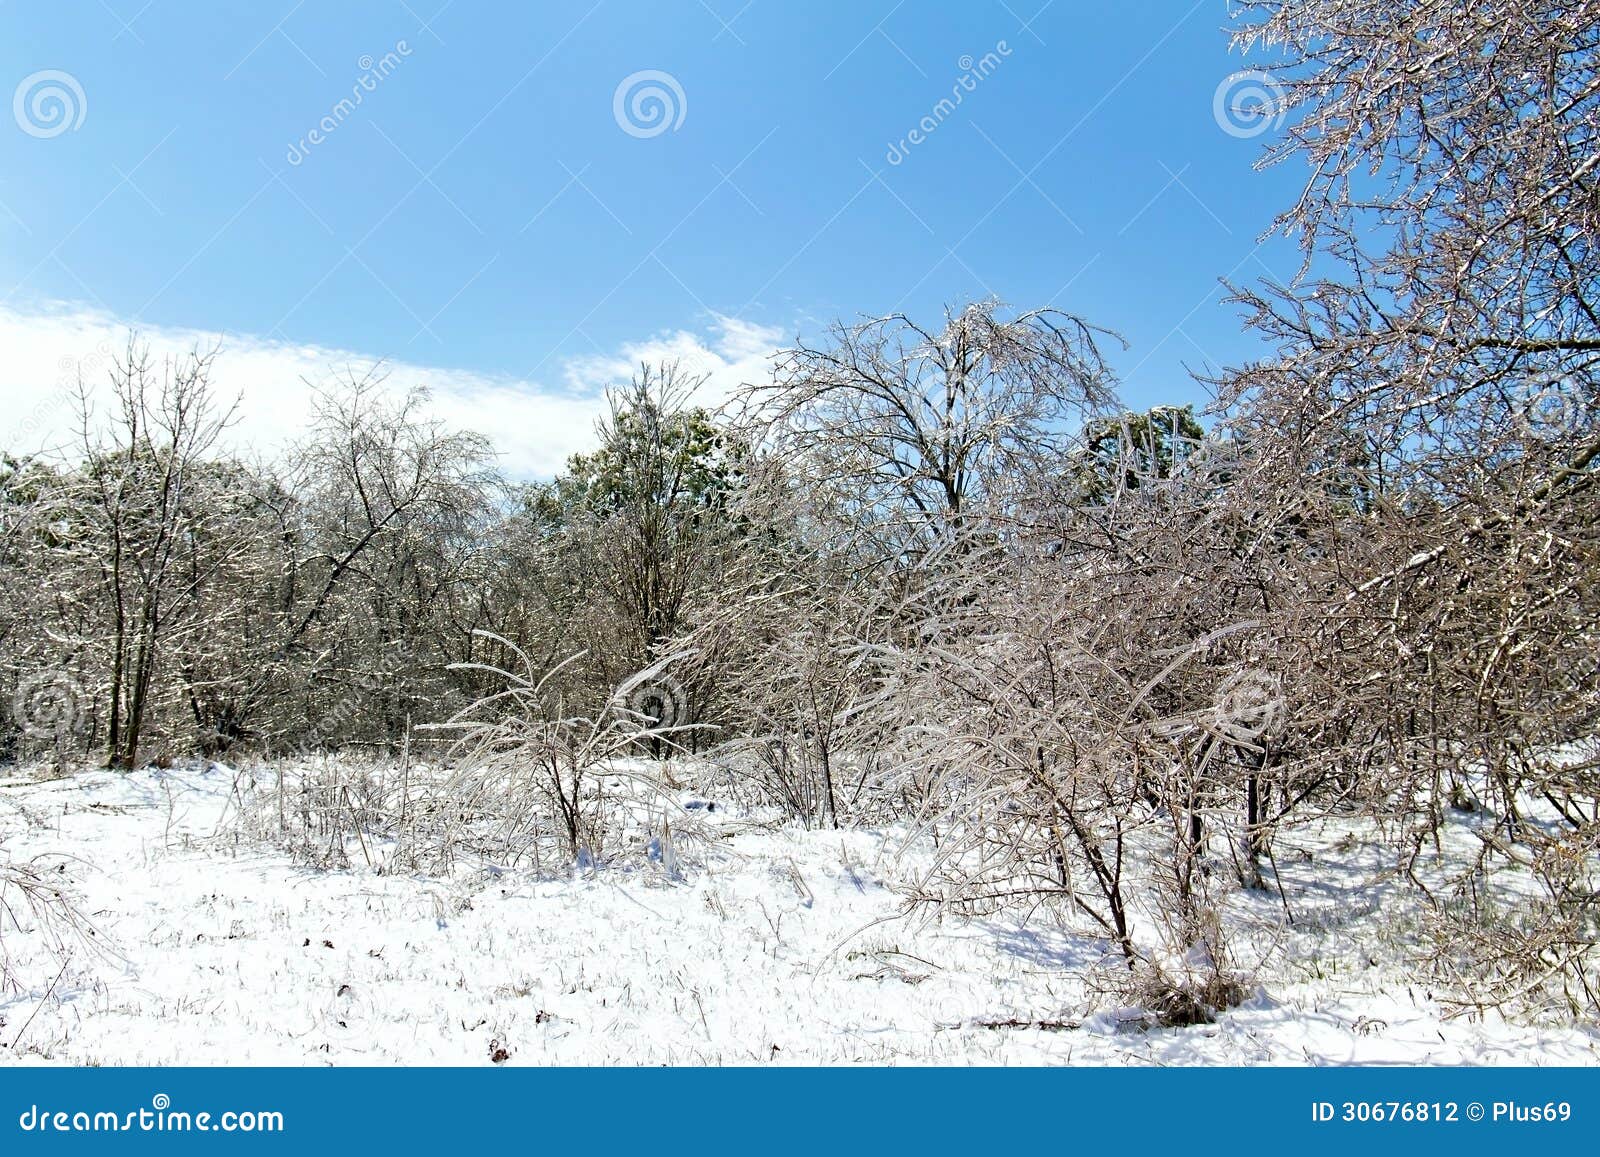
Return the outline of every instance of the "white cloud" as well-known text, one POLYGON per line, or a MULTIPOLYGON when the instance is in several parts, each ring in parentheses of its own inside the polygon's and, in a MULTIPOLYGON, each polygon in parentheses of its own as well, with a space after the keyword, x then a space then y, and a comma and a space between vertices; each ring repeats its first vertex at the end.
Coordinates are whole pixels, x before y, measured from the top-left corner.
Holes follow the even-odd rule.
MULTIPOLYGON (((708 376, 701 400, 714 405, 744 382, 763 378, 783 332, 717 315, 704 334, 680 329, 624 345, 616 354, 566 360, 555 386, 455 369, 386 362, 386 388, 399 393, 419 385, 429 389, 431 413, 449 425, 482 433, 491 440, 507 473, 519 477, 546 477, 558 471, 570 454, 590 447, 604 387, 626 379, 641 361, 679 360, 687 371, 708 376)), ((114 356, 125 348, 129 325, 111 314, 78 306, 61 305, 25 311, 0 306, 0 448, 23 453, 70 449, 77 423, 75 388, 79 375, 102 391, 114 356)), ((306 431, 315 389, 345 372, 363 373, 379 359, 355 352, 190 329, 140 327, 138 336, 157 360, 220 345, 212 379, 220 395, 241 397, 240 422, 231 432, 232 448, 276 456, 306 431)))
POLYGON ((644 340, 626 344, 615 354, 568 359, 564 367, 564 378, 570 389, 592 393, 611 383, 625 380, 644 363, 677 362, 684 373, 706 377, 700 396, 704 404, 713 405, 726 398, 744 383, 765 379, 770 369, 770 358, 783 342, 784 332, 778 327, 762 326, 721 315, 713 315, 709 334, 704 335, 685 330, 666 331, 644 340))

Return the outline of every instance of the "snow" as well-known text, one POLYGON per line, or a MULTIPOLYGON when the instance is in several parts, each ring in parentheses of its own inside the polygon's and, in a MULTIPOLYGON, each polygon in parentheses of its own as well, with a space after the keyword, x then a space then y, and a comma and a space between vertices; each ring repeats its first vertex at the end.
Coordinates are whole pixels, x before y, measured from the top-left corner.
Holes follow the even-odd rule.
POLYGON ((1235 895, 1237 963, 1255 967, 1256 995, 1211 1026, 1136 1031, 1126 1010, 1097 1006, 1085 978, 1106 951, 1099 941, 1041 921, 906 918, 893 882, 918 861, 915 848, 900 860, 894 833, 813 831, 761 822, 727 805, 695 812, 720 835, 711 854, 641 864, 543 880, 494 864, 444 880, 374 871, 355 850, 351 871, 315 871, 240 833, 239 801, 277 770, 238 771, 217 764, 122 774, 94 771, 42 782, 18 771, 0 784, 0 859, 44 861, 75 890, 115 955, 77 950, 64 970, 34 942, 3 936, 24 990, 0 993, 0 1038, 9 1062, 75 1064, 489 1064, 498 1051, 509 1064, 1596 1064, 1600 1037, 1593 1025, 1512 1023, 1497 1017, 1454 1017, 1406 971, 1407 898, 1382 880, 1382 856, 1348 836, 1276 851, 1297 921, 1286 925, 1278 895, 1235 895), (986 1025, 1070 1021, 1066 1029, 986 1025))

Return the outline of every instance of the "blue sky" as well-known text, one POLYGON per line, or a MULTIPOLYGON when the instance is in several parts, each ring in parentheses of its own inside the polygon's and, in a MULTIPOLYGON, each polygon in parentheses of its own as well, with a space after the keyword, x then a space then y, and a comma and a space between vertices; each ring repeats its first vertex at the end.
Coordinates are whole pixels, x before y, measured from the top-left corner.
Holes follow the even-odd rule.
MULTIPOLYGON (((1246 63, 1228 50, 1225 0, 847 2, 578 0, 565 4, 416 0, 9 1, 0 5, 0 89, 14 97, 11 117, 0 118, 0 325, 12 346, 66 313, 158 334, 219 334, 240 351, 291 351, 302 369, 329 352, 435 369, 466 398, 581 395, 639 351, 703 347, 726 373, 748 370, 760 351, 840 317, 900 310, 927 317, 945 305, 993 295, 1022 308, 1051 303, 1125 335, 1131 348, 1114 356, 1132 404, 1203 399, 1185 370, 1233 363, 1258 351, 1217 282, 1293 273, 1295 253, 1257 238, 1295 194, 1303 172, 1251 169, 1265 138, 1225 129, 1216 112, 1218 86, 1246 63), (642 71, 667 74, 668 123, 617 117, 618 85, 642 71), (52 86, 65 102, 31 99, 52 86)), ((582 424, 581 405, 503 420, 582 424)))

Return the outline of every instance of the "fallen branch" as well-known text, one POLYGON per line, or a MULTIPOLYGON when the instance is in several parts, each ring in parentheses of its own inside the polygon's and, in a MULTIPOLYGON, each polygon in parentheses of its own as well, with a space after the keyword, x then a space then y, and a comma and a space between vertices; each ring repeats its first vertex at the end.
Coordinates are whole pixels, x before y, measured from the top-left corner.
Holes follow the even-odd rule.
POLYGON ((971 1019, 957 1022, 935 1023, 935 1030, 957 1030, 975 1028, 995 1030, 1036 1030, 1050 1032, 1075 1031, 1082 1028, 1080 1021, 1054 1019, 1028 1020, 1008 1018, 991 1020, 971 1019))

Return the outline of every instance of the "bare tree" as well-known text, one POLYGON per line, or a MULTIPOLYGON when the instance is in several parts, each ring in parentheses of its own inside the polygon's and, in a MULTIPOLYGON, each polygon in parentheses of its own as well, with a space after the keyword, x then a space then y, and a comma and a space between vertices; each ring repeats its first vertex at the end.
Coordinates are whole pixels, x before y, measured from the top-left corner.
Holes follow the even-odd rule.
POLYGON ((473 594, 496 479, 488 464, 488 445, 480 435, 449 430, 423 413, 427 395, 417 390, 391 397, 381 370, 374 368, 319 395, 314 432, 294 456, 295 472, 271 489, 278 562, 273 569, 272 620, 248 669, 240 669, 230 692, 229 712, 253 730, 296 745, 309 733, 317 745, 357 738, 398 740, 408 711, 421 699, 435 709, 447 686, 447 666, 472 657, 473 594), (366 732, 350 725, 364 719, 366 732))
POLYGON ((208 382, 215 350, 156 364, 131 336, 125 354, 115 361, 109 376, 115 408, 102 442, 94 427, 94 412, 88 388, 80 386, 82 447, 85 459, 81 474, 82 501, 73 504, 90 525, 88 543, 98 559, 98 585, 110 609, 106 744, 111 767, 136 767, 145 722, 169 639, 197 606, 200 590, 229 553, 226 549, 200 565, 191 553, 197 534, 212 515, 199 492, 198 475, 235 413, 232 406, 219 407, 208 382))
MULTIPOLYGON (((1304 158, 1313 175, 1279 224, 1305 246, 1308 268, 1298 284, 1236 289, 1256 329, 1283 354, 1243 368, 1221 383, 1252 453, 1253 486, 1299 496, 1300 508, 1282 527, 1304 537, 1303 598, 1276 607, 1275 633, 1302 654, 1324 719, 1319 755, 1340 778, 1365 775, 1370 805, 1414 828, 1404 866, 1410 871, 1453 802, 1489 802, 1500 817, 1484 853, 1503 862, 1565 866, 1547 880, 1550 954, 1535 934, 1514 973, 1561 978, 1592 1004, 1581 958, 1556 949, 1594 910, 1593 861, 1572 849, 1594 845, 1600 781, 1559 751, 1593 716, 1594 568, 1600 560, 1593 496, 1600 445, 1600 329, 1592 245, 1600 222, 1596 150, 1600 137, 1600 7, 1591 2, 1418 4, 1401 11, 1353 0, 1269 0, 1246 4, 1239 42, 1274 72, 1288 126, 1262 163, 1304 158), (1559 817, 1556 831, 1524 820, 1535 805, 1559 817)), ((1478 910, 1471 872, 1457 881, 1461 900, 1478 910)), ((1508 939, 1455 937, 1498 954, 1508 939)))
POLYGON ((748 418, 767 424, 770 434, 851 524, 865 565, 906 571, 941 544, 964 537, 1010 472, 1032 470, 1042 456, 1059 455, 1087 418, 1111 403, 1110 376, 1097 343, 1106 334, 1075 317, 1048 308, 1005 318, 998 302, 983 302, 947 312, 941 329, 926 329, 901 314, 832 329, 826 346, 799 345, 778 360, 773 382, 753 386, 746 394, 748 418))

